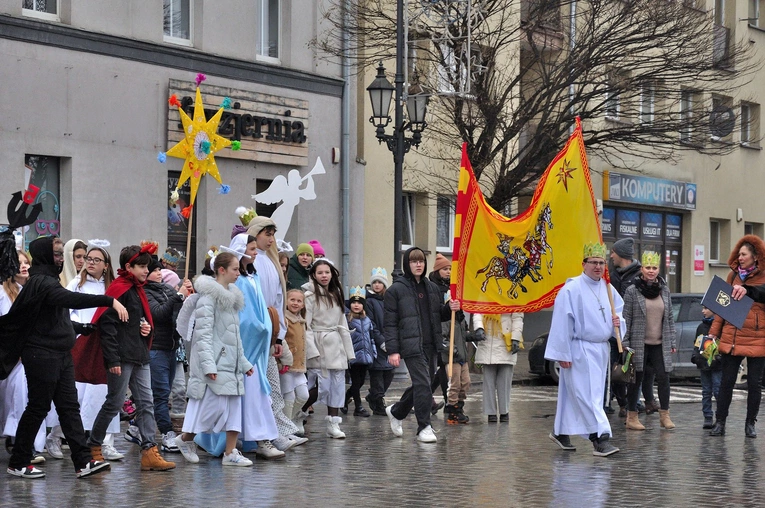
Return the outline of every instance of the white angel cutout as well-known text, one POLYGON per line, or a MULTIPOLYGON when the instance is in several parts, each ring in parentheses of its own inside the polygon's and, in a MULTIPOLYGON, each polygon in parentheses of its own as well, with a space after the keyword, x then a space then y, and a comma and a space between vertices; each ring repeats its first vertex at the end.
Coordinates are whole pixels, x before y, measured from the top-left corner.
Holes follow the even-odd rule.
POLYGON ((290 226, 295 207, 299 204, 301 199, 308 200, 315 200, 317 196, 314 191, 313 176, 327 173, 319 157, 312 170, 301 178, 299 170, 295 169, 291 170, 286 178, 282 175, 277 176, 266 190, 251 197, 257 202, 267 204, 282 202, 271 215, 271 219, 276 223, 277 229, 275 236, 277 240, 283 240, 290 226))

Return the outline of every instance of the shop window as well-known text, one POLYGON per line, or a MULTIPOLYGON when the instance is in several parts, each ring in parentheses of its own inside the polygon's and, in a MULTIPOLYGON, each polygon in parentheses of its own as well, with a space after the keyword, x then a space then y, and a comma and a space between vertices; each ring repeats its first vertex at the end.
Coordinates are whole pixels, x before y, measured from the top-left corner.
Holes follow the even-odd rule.
POLYGON ((164 0, 163 17, 164 15, 164 41, 169 42, 191 45, 192 11, 192 0, 164 0))
POLYGON ((709 261, 715 263, 720 261, 720 252, 721 228, 720 221, 716 220, 710 220, 709 229, 710 246, 709 247, 709 261))
POLYGON ((50 21, 60 21, 60 17, 59 0, 22 0, 22 13, 27 16, 34 17, 50 21))
MULTIPOLYGON (((258 216, 262 216, 271 217, 273 213, 279 205, 280 201, 272 204, 267 204, 256 202, 255 205, 255 210, 258 216)), ((256 195, 266 191, 272 184, 273 180, 267 179, 256 179, 256 195)))
POLYGON ((453 248, 455 213, 455 209, 456 199, 451 196, 438 195, 437 200, 437 250, 440 252, 452 252, 453 248))
POLYGON ((33 204, 42 204, 42 210, 34 224, 30 225, 25 234, 25 249, 31 241, 41 236, 60 235, 61 228, 60 219, 61 215, 60 202, 60 159, 56 157, 33 155, 25 155, 25 163, 30 173, 29 184, 38 187, 39 191, 33 204))
POLYGON ((742 102, 740 109, 740 126, 741 144, 744 146, 758 148, 760 147, 759 132, 760 106, 758 104, 742 102))
POLYGON ((402 216, 403 220, 402 229, 402 236, 401 240, 402 244, 401 249, 405 250, 415 245, 415 196, 411 193, 403 193, 402 198, 402 216))
POLYGON ((167 218, 167 245, 174 248, 184 255, 177 269, 177 273, 182 276, 188 263, 190 277, 196 273, 196 232, 197 220, 192 220, 191 241, 190 252, 186 253, 188 234, 188 220, 182 215, 181 211, 190 204, 190 180, 186 181, 184 185, 178 190, 179 198, 176 203, 171 200, 171 193, 176 190, 180 175, 180 171, 169 171, 167 183, 167 201, 168 205, 167 218))
POLYGON ((270 61, 274 63, 279 63, 280 53, 280 42, 281 14, 280 10, 281 4, 280 0, 257 0, 257 25, 259 28, 257 35, 256 46, 257 58, 261 60, 270 61))

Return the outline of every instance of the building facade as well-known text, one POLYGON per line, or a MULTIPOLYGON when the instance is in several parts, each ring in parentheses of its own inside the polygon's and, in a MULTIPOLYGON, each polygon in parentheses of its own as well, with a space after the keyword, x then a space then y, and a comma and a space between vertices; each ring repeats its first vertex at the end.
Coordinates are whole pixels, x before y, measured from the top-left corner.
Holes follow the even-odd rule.
MULTIPOLYGON (((169 157, 163 165, 157 159, 180 139, 179 114, 167 101, 175 93, 186 112, 193 112, 197 73, 208 76, 200 86, 208 118, 227 96, 231 100, 217 131, 221 136, 241 142, 241 151, 223 150, 215 155, 224 188, 208 175, 200 185, 191 226, 193 243, 188 257, 192 274, 197 271, 210 246, 228 244, 237 206, 253 207, 268 216, 279 206, 294 207, 283 238, 292 244, 318 238, 332 259, 342 258, 342 168, 339 152, 343 139, 341 116, 344 86, 340 65, 329 64, 308 44, 321 25, 320 3, 303 0, 266 0, 226 3, 204 0, 170 0, 140 3, 111 0, 0 0, 0 106, 3 114, 0 195, 8 196, 32 183, 41 188, 37 199, 44 211, 25 236, 26 244, 40 234, 55 233, 64 238, 109 239, 113 257, 122 246, 150 239, 185 250, 188 221, 179 213, 188 200, 188 187, 181 189, 181 201, 173 205, 168 198, 177 183, 184 160, 169 157), (270 190, 278 196, 257 203, 251 196, 270 190), (301 194, 295 203, 282 198, 301 194), (319 158, 325 169, 313 171, 319 158)), ((357 172, 349 171, 348 191, 362 188, 357 172)))

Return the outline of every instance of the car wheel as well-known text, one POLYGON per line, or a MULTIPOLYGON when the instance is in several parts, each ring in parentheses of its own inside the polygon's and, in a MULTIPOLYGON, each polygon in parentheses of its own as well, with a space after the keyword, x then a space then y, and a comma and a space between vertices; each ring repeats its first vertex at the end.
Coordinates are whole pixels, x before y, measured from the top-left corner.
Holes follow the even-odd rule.
POLYGON ((559 384, 560 374, 560 366, 559 362, 555 361, 547 361, 547 370, 550 376, 555 383, 555 384, 559 384))
POLYGON ((734 387, 736 389, 747 389, 747 368, 746 359, 744 359, 740 365, 738 374, 737 375, 734 387))

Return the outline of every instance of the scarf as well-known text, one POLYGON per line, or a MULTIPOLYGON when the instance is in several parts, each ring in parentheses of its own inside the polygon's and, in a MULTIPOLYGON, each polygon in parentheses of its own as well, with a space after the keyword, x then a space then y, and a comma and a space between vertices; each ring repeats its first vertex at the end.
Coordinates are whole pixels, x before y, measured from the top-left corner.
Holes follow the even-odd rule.
POLYGON ((751 267, 747 269, 743 268, 739 266, 737 270, 740 278, 743 281, 758 268, 756 264, 751 267))
POLYGON ((647 299, 653 299, 659 296, 661 293, 663 286, 659 278, 657 278, 653 283, 649 283, 642 278, 642 276, 637 279, 635 284, 642 295, 647 299))
MULTIPOLYGON (((72 354, 75 370, 75 381, 93 384, 106 384, 107 380, 103 354, 100 343, 100 329, 96 328, 90 335, 78 337, 72 350, 72 354)), ((139 282, 131 272, 120 268, 118 272, 118 276, 110 285, 104 294, 117 300, 130 289, 135 287, 142 305, 144 316, 153 330, 153 321, 147 297, 144 290, 145 282, 139 282)), ((108 309, 107 307, 99 307, 90 323, 96 324, 100 318, 108 309)), ((151 334, 147 345, 150 351, 153 338, 151 334)))

